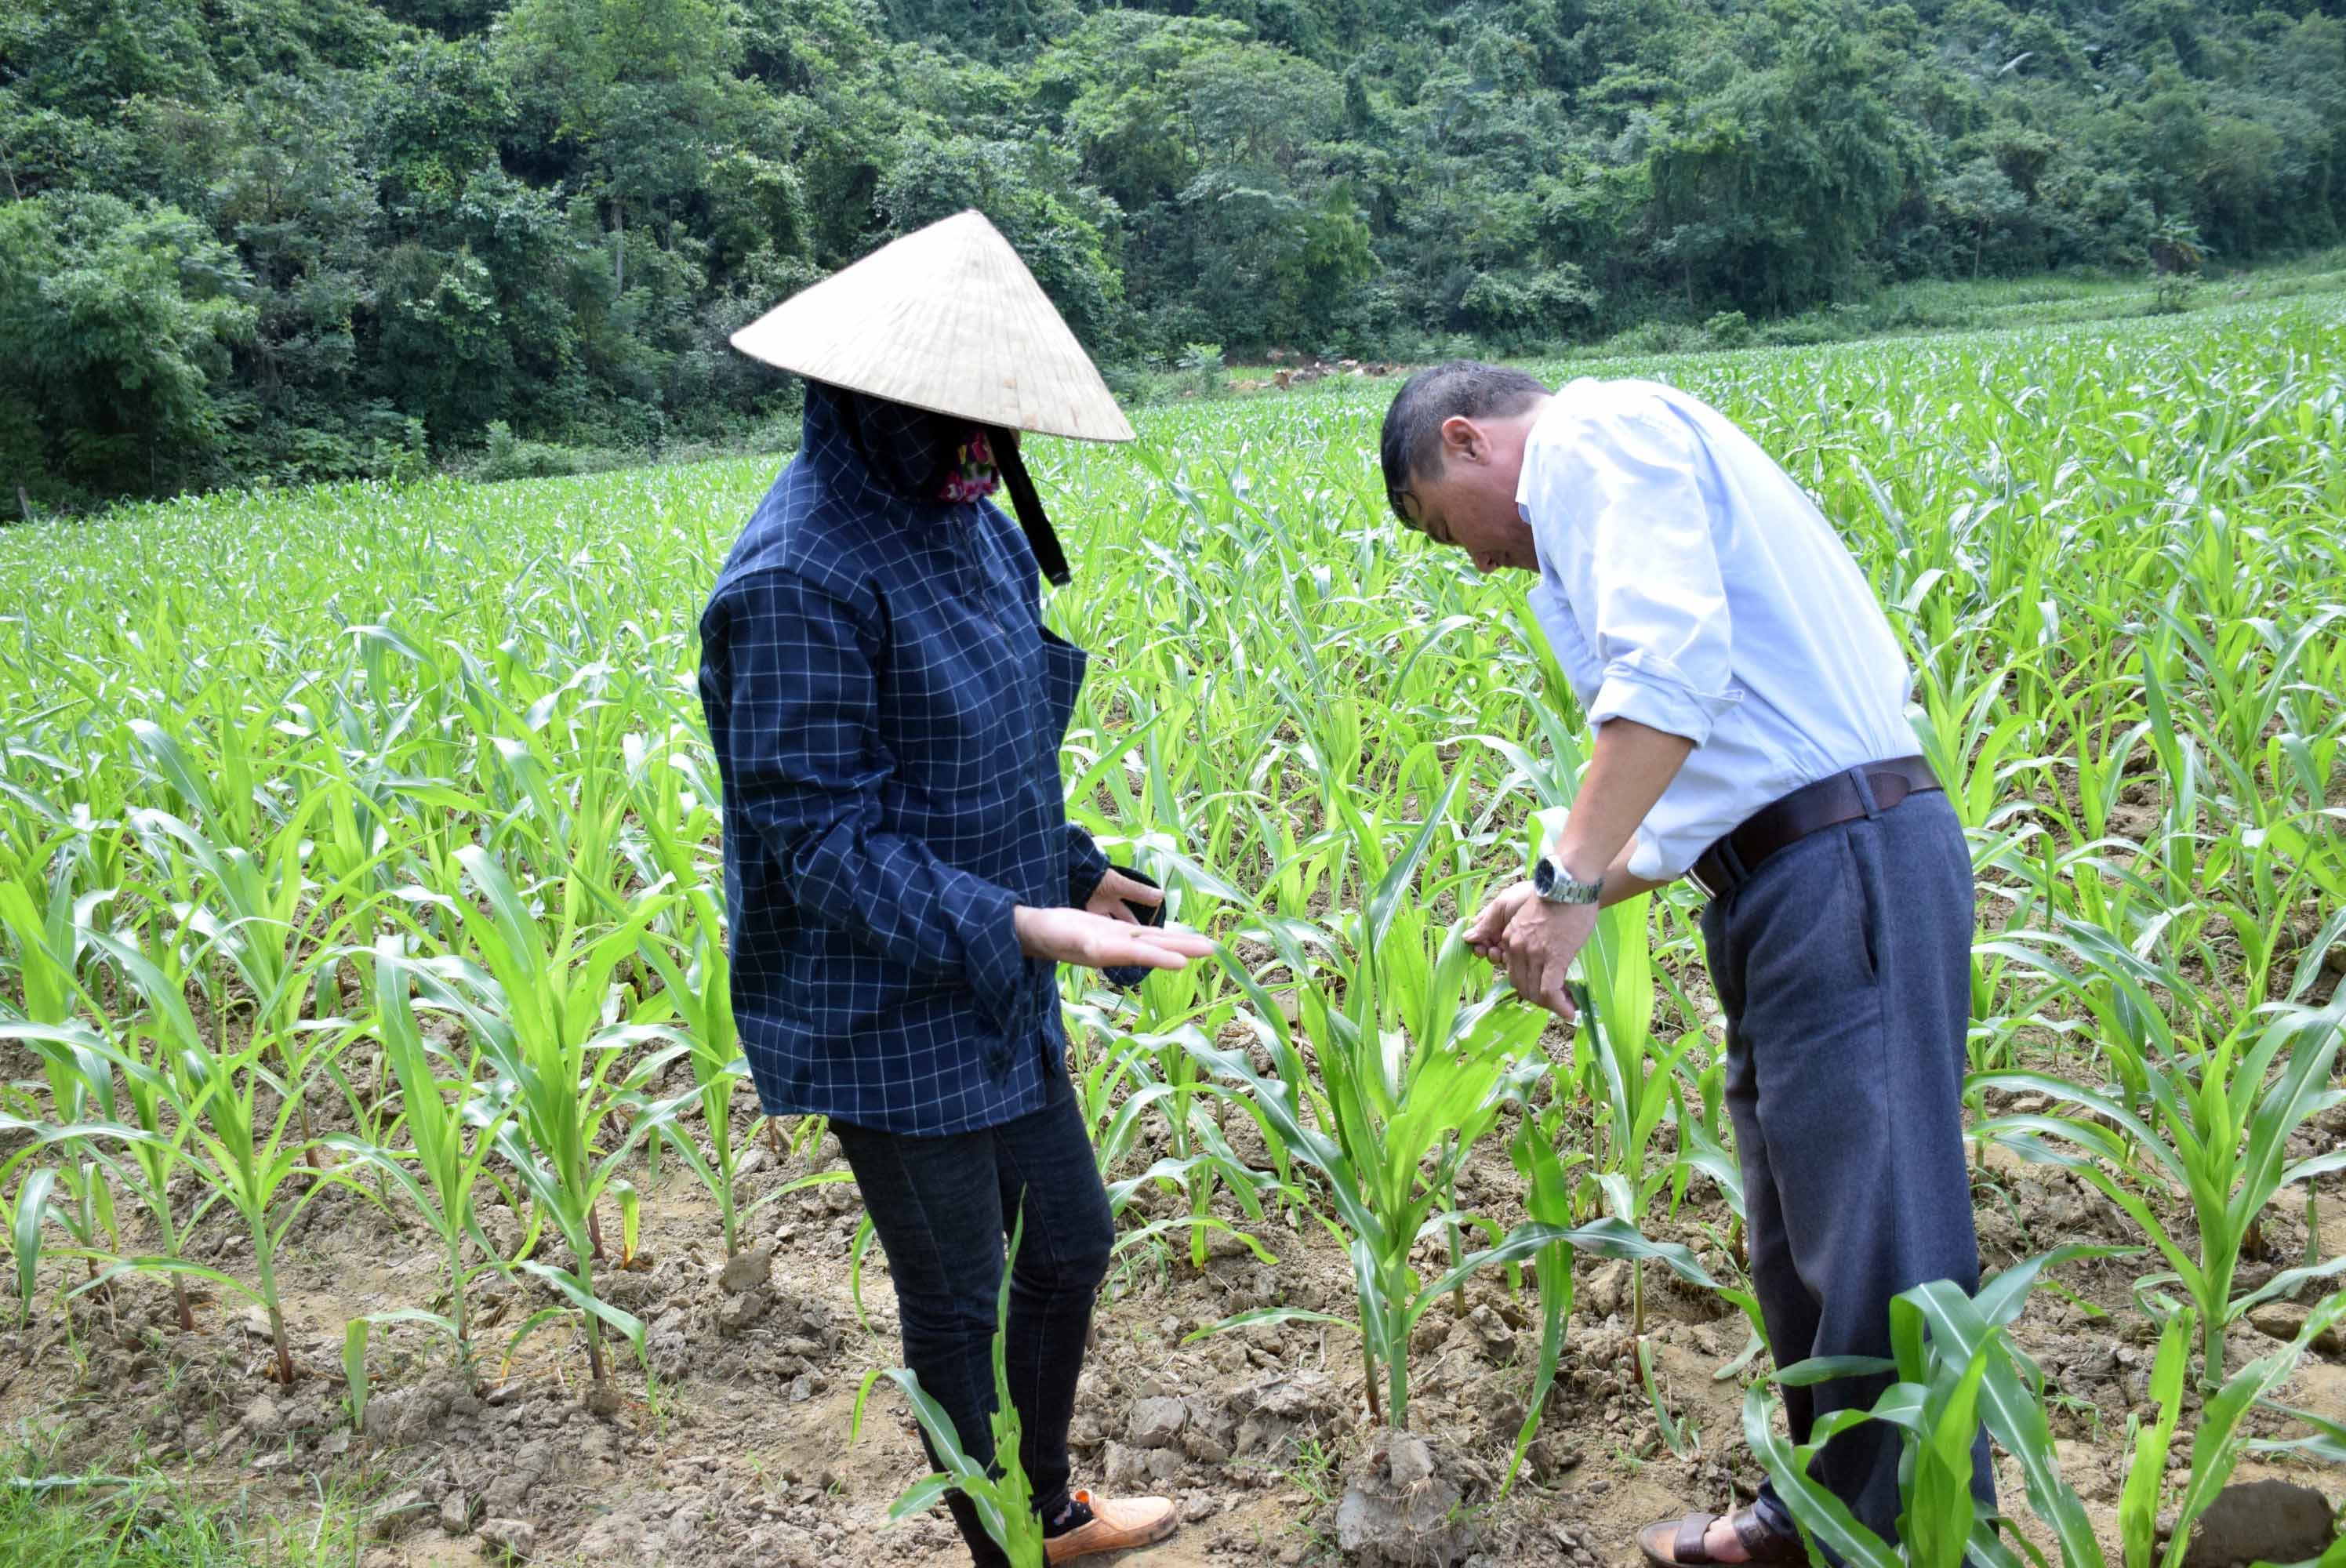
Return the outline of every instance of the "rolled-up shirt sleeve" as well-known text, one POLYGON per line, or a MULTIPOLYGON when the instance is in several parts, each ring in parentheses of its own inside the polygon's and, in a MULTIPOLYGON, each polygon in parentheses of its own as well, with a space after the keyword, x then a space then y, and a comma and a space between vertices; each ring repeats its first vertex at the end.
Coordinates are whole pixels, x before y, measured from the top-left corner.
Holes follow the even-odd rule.
POLYGON ((1591 643, 1604 667, 1601 686, 1586 714, 1592 728, 1622 717, 1702 745, 1717 719, 1740 697, 1729 677, 1732 627, 1708 513, 1698 482, 1700 455, 1690 434, 1666 408, 1618 410, 1556 433, 1556 445, 1535 472, 1546 494, 1530 507, 1536 528, 1578 532, 1580 538, 1543 539, 1543 557, 1565 562, 1566 588, 1576 611, 1593 618, 1591 643))
POLYGON ((787 571, 770 571, 735 582, 703 620, 705 679, 723 696, 726 735, 719 738, 730 813, 752 827, 778 868, 780 891, 808 919, 838 930, 915 973, 962 980, 995 1020, 1013 1018, 1027 973, 1013 921, 1016 901, 1011 891, 949 864, 914 837, 881 830, 881 788, 891 768, 877 735, 876 635, 848 602, 787 571))

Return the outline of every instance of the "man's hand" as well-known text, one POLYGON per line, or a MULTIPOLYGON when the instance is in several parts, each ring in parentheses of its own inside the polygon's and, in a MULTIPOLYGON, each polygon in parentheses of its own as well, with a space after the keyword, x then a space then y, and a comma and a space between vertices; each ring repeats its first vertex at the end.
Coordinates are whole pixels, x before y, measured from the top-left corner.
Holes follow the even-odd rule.
POLYGON ((1149 906, 1161 905, 1164 897, 1163 891, 1126 876, 1117 868, 1110 867, 1084 906, 1090 914, 1132 925, 1140 924, 1127 906, 1127 902, 1149 906))
POLYGON ((1533 900, 1535 892, 1530 881, 1518 882, 1502 891, 1478 912, 1464 933, 1464 942, 1476 955, 1495 965, 1504 965, 1505 952, 1502 939, 1510 922, 1525 902, 1533 900))
POLYGON ((1139 926, 1126 911, 1122 920, 1073 908, 1046 908, 1021 905, 1015 910, 1014 921, 1022 950, 1030 956, 1093 968, 1145 967, 1154 969, 1178 969, 1213 952, 1213 943, 1197 932, 1139 926))
POLYGON ((1501 940, 1505 966, 1517 994, 1551 1011, 1568 1024, 1576 1021, 1576 1014, 1566 984, 1573 962, 1593 932, 1598 912, 1596 904, 1553 904, 1531 896, 1521 901, 1501 940))

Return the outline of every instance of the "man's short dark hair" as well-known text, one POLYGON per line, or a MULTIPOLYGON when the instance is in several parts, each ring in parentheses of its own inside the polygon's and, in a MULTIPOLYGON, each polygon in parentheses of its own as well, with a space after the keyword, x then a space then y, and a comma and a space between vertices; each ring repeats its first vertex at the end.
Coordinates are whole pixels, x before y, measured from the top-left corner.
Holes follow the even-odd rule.
POLYGON ((1454 360, 1420 372, 1409 378, 1393 399, 1382 425, 1381 456, 1390 505, 1404 522, 1411 522, 1402 500, 1413 476, 1434 477, 1443 468, 1441 427, 1449 418, 1499 419, 1521 413, 1552 390, 1535 378, 1519 371, 1475 361, 1454 360))

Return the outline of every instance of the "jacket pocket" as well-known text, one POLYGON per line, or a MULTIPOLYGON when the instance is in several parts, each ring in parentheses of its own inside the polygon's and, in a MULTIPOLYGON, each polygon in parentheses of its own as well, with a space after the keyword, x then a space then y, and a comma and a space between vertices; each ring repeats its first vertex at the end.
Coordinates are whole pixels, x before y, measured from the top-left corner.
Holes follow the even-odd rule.
POLYGON ((1045 730, 1054 753, 1062 742, 1085 677, 1088 658, 1087 653, 1045 626, 1040 626, 1044 668, 1045 730))

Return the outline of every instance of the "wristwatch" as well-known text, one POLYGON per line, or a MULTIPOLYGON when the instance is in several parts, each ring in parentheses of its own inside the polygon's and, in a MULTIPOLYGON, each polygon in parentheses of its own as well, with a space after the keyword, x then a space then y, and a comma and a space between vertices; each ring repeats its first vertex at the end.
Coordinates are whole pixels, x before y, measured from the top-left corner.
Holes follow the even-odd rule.
POLYGON ((1535 895, 1545 902, 1565 905, 1594 905, 1600 901, 1604 881, 1601 876, 1594 881, 1581 881, 1544 854, 1536 862, 1532 880, 1535 895))

